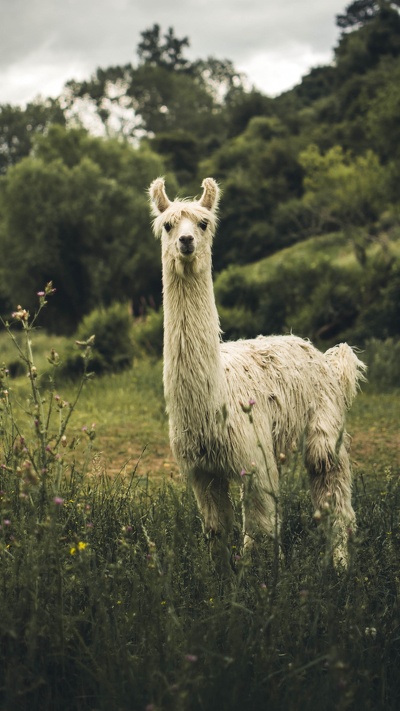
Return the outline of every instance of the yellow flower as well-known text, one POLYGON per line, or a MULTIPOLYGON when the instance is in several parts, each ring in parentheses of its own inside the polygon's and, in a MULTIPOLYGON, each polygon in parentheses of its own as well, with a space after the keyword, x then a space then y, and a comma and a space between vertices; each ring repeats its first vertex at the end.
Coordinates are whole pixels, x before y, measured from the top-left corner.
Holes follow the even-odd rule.
POLYGON ((85 550, 88 544, 85 542, 79 541, 77 545, 76 546, 72 546, 69 551, 70 555, 75 555, 78 551, 82 551, 85 550))

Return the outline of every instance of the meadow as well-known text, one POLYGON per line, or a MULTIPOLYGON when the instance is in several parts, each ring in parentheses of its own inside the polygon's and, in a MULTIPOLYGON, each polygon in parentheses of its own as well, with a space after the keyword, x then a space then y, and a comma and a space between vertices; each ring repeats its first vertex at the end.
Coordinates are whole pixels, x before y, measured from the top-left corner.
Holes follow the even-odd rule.
POLYGON ((0 708, 9 711, 28 709, 78 711, 112 710, 125 711, 252 711, 257 709, 396 710, 400 707, 400 570, 399 391, 380 393, 368 387, 359 395, 349 417, 348 428, 353 438, 354 502, 359 528, 350 535, 351 561, 347 572, 336 573, 329 557, 329 508, 316 521, 300 456, 282 470, 283 560, 261 548, 250 558, 241 557, 240 492, 234 492, 237 525, 231 544, 231 576, 222 573, 205 540, 192 493, 180 478, 169 450, 159 359, 135 358, 131 370, 90 378, 90 343, 81 344, 87 369, 79 382, 59 381, 57 371, 65 341, 29 329, 22 316, 17 346, 1 334, 1 348, 0 473, 0 708), (21 348, 24 373, 12 378, 8 364, 15 361, 15 348, 21 348))

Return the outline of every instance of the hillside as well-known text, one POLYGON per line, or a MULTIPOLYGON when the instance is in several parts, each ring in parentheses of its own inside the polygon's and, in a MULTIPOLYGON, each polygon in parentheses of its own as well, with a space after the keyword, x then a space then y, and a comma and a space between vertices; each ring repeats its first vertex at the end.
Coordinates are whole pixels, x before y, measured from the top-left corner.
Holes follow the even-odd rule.
POLYGON ((399 338, 399 265, 397 245, 400 222, 398 187, 400 176, 400 16, 397 2, 355 1, 336 20, 342 31, 332 66, 316 67, 292 90, 272 99, 248 87, 230 61, 210 57, 189 62, 184 55, 186 44, 169 32, 165 44, 158 25, 142 33, 150 43, 145 53, 138 51, 138 64, 102 68, 84 82, 69 81, 61 96, 21 108, 0 105, 0 245, 3 256, 0 272, 0 312, 8 314, 17 299, 33 309, 37 291, 51 279, 57 287, 57 318, 47 315, 46 328, 59 333, 73 333, 84 316, 98 306, 128 301, 137 317, 160 307, 162 299, 159 247, 152 236, 146 194, 149 182, 164 173, 169 194, 196 195, 206 174, 218 178, 223 191, 218 232, 214 247, 216 286, 226 332, 232 336, 293 329, 322 343, 345 338, 361 344, 371 338, 399 338), (115 123, 115 115, 123 105, 125 120, 115 123), (341 263, 335 252, 341 248, 347 256, 341 263))

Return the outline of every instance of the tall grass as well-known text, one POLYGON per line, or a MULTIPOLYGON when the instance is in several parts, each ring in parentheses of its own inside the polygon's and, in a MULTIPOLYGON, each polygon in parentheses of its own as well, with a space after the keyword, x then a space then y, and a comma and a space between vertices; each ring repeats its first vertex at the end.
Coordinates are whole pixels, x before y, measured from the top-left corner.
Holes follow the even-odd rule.
MULTIPOLYGON (((238 525, 230 544, 232 575, 222 573, 205 540, 193 497, 188 488, 164 483, 157 488, 133 472, 129 479, 97 474, 91 465, 94 429, 82 433, 86 456, 75 457, 69 429, 75 410, 64 428, 66 408, 52 407, 50 420, 42 419, 40 423, 57 422, 38 430, 34 390, 27 401, 19 402, 3 368, 1 389, 0 546, 0 707, 6 711, 29 709, 77 711, 159 711, 230 711, 342 709, 396 711, 400 706, 400 610, 399 606, 400 518, 400 473, 392 467, 378 481, 362 470, 355 481, 354 500, 359 529, 351 535, 351 560, 348 572, 339 574, 332 567, 324 536, 324 526, 315 522, 301 464, 287 470, 281 497, 284 559, 279 564, 261 548, 250 558, 241 558, 240 499, 233 493, 238 525)), ((39 373, 32 381, 45 413, 55 392, 42 392, 39 373)), ((27 353, 28 369, 35 367, 27 353)))

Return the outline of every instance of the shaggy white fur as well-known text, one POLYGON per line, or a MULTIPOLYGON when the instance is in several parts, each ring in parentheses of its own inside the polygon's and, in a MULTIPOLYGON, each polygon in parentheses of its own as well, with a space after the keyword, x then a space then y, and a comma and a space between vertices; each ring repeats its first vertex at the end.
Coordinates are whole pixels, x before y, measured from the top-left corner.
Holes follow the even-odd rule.
POLYGON ((347 562, 347 528, 356 524, 351 501, 351 473, 344 426, 345 414, 355 395, 365 367, 347 344, 341 344, 322 354, 307 341, 292 335, 267 337, 223 343, 213 290, 211 254, 212 241, 216 226, 219 189, 212 177, 203 180, 203 194, 198 201, 176 200, 171 202, 166 194, 163 179, 159 178, 149 187, 156 235, 161 236, 162 250, 164 310, 164 387, 170 426, 171 447, 182 472, 190 478, 199 508, 207 531, 226 535, 233 525, 233 511, 229 493, 229 482, 239 479, 244 485, 243 501, 245 545, 249 545, 259 530, 273 537, 279 533, 279 462, 301 444, 309 476, 314 506, 319 509, 329 504, 335 523, 334 557, 337 564, 347 562))

